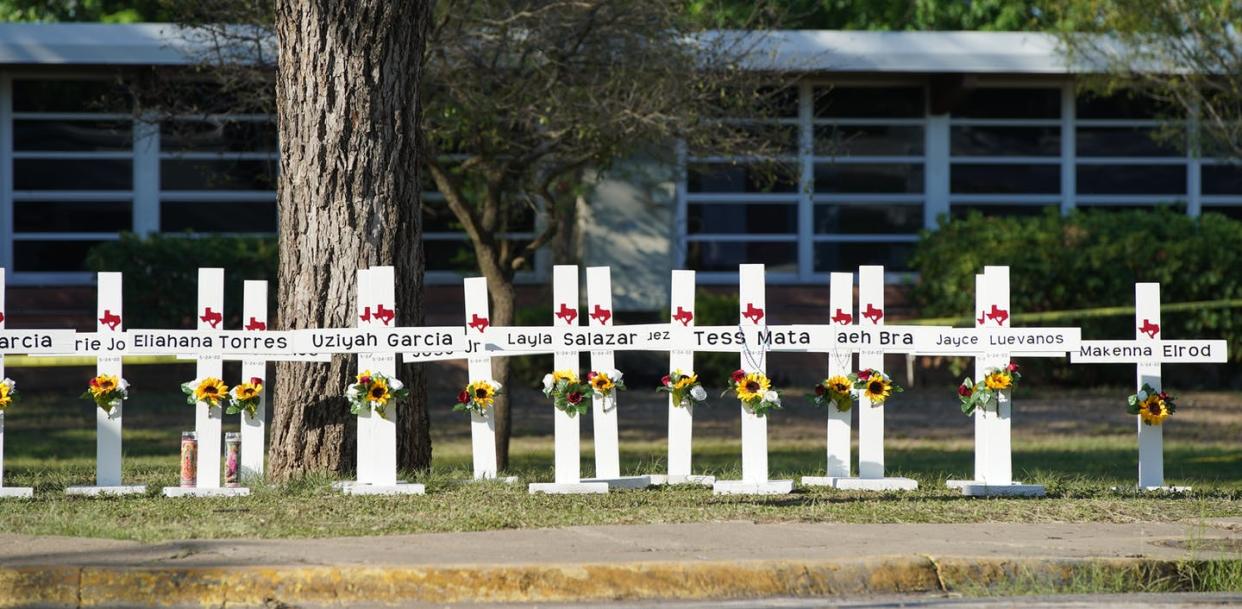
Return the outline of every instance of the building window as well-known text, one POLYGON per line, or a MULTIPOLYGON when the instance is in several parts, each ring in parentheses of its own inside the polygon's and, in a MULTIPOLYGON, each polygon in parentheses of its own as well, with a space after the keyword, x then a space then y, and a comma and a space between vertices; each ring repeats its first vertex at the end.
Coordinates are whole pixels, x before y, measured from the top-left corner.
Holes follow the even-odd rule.
POLYGON ((86 252, 92 247, 134 227, 133 155, 134 127, 128 95, 109 80, 46 80, 16 77, 10 81, 11 122, 0 129, 11 131, 11 260, 14 274, 84 273, 86 252))

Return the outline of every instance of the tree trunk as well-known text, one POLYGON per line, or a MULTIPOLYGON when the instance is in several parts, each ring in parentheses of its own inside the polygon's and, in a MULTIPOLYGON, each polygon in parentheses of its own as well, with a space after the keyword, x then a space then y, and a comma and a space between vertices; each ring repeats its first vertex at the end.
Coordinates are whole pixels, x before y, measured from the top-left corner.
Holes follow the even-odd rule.
MULTIPOLYGON (((432 1, 389 2, 382 0, 339 2, 276 0, 275 25, 279 47, 276 99, 281 157, 277 196, 280 227, 278 328, 345 327, 355 326, 356 270, 373 265, 395 265, 397 281, 397 313, 401 324, 420 324, 423 271, 417 149, 418 103, 422 56, 432 1)), ((341 392, 352 379, 352 358, 335 357, 331 364, 279 363, 277 369, 269 460, 271 477, 282 480, 306 471, 327 470, 343 475, 354 467, 356 428, 341 392)), ((425 469, 431 459, 425 390, 421 382, 411 382, 411 403, 398 405, 400 466, 425 469)))
MULTIPOLYGON (((498 279, 488 278, 492 303, 490 311, 492 324, 498 327, 512 326, 514 321, 516 302, 515 288, 511 278, 502 278, 498 279)), ((496 454, 498 471, 508 469, 512 418, 508 395, 508 391, 498 396, 494 405, 496 454)), ((511 357, 494 357, 492 361, 493 379, 504 387, 509 388, 509 374, 511 357)))

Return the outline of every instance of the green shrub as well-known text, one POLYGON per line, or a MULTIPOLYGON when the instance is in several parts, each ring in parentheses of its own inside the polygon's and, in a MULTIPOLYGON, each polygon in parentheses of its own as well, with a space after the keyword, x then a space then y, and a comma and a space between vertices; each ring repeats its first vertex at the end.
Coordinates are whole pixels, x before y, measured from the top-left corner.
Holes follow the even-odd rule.
MULTIPOLYGON (((695 294, 695 325, 736 326, 739 322, 739 302, 736 290, 729 291, 699 290, 695 294)), ((739 357, 738 353, 718 352, 697 352, 695 356, 695 369, 699 376, 701 382, 711 390, 720 391, 727 387, 730 374, 739 367, 739 357)))
MULTIPOLYGON (((240 328, 243 281, 259 279, 275 280, 277 271, 277 246, 274 238, 203 236, 190 234, 138 236, 124 233, 118 241, 108 242, 92 248, 87 257, 87 266, 93 271, 118 271, 124 273, 123 291, 126 328, 193 328, 197 314, 197 270, 200 266, 225 268, 225 328, 240 328)), ((269 308, 275 303, 276 285, 269 285, 269 308)))
MULTIPOLYGON (((912 294, 922 316, 958 316, 972 314, 974 307, 974 276, 986 265, 1008 265, 1011 269, 1011 307, 1017 314, 1114 306, 1133 306, 1135 282, 1160 282, 1162 304, 1242 298, 1242 223, 1211 212, 1195 219, 1162 207, 1150 210, 1118 211, 1099 210, 1077 211, 1064 217, 1054 212, 1034 217, 984 217, 976 213, 924 233, 911 259, 911 267, 921 275, 912 294)), ((1234 346, 1242 335, 1242 308, 1201 309, 1162 313, 1163 336, 1167 338, 1224 338, 1234 346)), ((1132 314, 1106 317, 1070 318, 1038 325, 1082 326, 1083 339, 1130 339, 1136 334, 1132 314)), ((1242 353, 1235 348, 1230 355, 1231 361, 1242 361, 1242 353)), ((1081 368, 1100 370, 1098 366, 1075 366, 1081 368)))

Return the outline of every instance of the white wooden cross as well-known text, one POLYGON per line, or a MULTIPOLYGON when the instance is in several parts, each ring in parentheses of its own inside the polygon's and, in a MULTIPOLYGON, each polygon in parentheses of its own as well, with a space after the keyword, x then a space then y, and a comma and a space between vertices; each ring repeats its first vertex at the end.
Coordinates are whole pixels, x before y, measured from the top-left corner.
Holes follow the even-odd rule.
MULTIPOLYGON (((668 474, 662 482, 669 484, 695 484, 712 486, 715 482, 715 476, 693 475, 692 470, 692 438, 694 406, 692 399, 683 404, 675 403, 670 392, 668 407, 668 474)), ((670 303, 670 324, 674 327, 690 328, 695 326, 695 291, 696 285, 695 270, 673 270, 671 278, 670 303)), ((685 374, 694 371, 694 349, 671 347, 669 351, 669 371, 681 369, 685 374)))
MULTIPOLYGON (((608 493, 609 485, 605 482, 585 482, 581 480, 580 459, 580 419, 554 407, 554 441, 555 481, 551 483, 530 483, 529 493, 577 494, 582 493, 608 493)), ((559 328, 579 326, 579 284, 578 267, 574 265, 556 265, 553 269, 553 326, 559 328)), ((580 374, 580 351, 557 350, 554 354, 554 370, 572 370, 580 374)))
MULTIPOLYGON (((803 476, 802 484, 810 486, 835 486, 837 479, 850 478, 852 457, 852 417, 856 406, 842 412, 834 405, 829 405, 826 430, 827 463, 825 476, 803 476)), ((831 313, 829 321, 831 325, 852 326, 855 322, 853 300, 853 273, 833 272, 830 276, 829 309, 831 313)), ((853 372, 853 352, 845 348, 828 351, 828 377, 847 376, 853 372)))
MULTIPOLYGON (((346 494, 424 494, 424 485, 397 481, 396 407, 388 407, 383 415, 370 408, 363 409, 357 416, 357 482, 339 485, 346 494)), ((395 324, 394 268, 390 266, 381 266, 357 271, 357 323, 359 328, 373 328, 390 327, 395 324)), ((396 378, 397 353, 360 353, 357 357, 359 373, 366 370, 396 378)))
MULTIPOLYGON (((713 494, 786 494, 792 492, 792 480, 769 480, 767 438, 767 417, 751 413, 744 404, 739 406, 742 426, 742 480, 716 481, 713 486, 713 494)), ((741 264, 739 268, 739 325, 744 331, 763 333, 767 326, 764 264, 741 264)), ((753 350, 745 347, 741 348, 740 369, 748 373, 757 372, 766 374, 766 349, 761 345, 753 345, 753 350)))
MULTIPOLYGON (((1009 267, 989 266, 976 276, 976 310, 975 329, 955 328, 942 331, 934 347, 920 350, 923 355, 971 355, 975 357, 975 381, 980 382, 989 368, 1005 368, 1014 357, 1064 357, 1066 353, 1079 349, 1080 328, 1011 328, 1009 267)), ((1042 496, 1045 492, 1043 485, 1015 483, 1012 476, 1011 430, 1012 405, 1011 390, 1000 390, 996 404, 974 410, 975 430, 975 474, 972 480, 948 480, 947 485, 969 496, 1004 495, 1042 496)))
MULTIPOLYGON (((5 487, 3 483, 4 467, 4 455, 5 415, 4 411, 0 410, 0 499, 7 498, 33 498, 33 489, 29 487, 5 487)), ((0 333, 4 333, 5 323, 5 269, 0 266, 0 333)), ((0 380, 5 379, 4 358, 4 352, 0 350, 0 380)))
MULTIPOLYGON (((1157 391, 1163 391, 1161 369, 1162 363, 1222 363, 1227 361, 1227 342, 1223 340, 1163 340, 1160 304, 1160 283, 1135 283, 1135 341, 1082 341, 1079 350, 1071 353, 1071 363, 1132 363, 1136 365, 1136 393, 1146 384, 1157 391)), ((1136 415, 1139 448, 1138 471, 1138 487, 1143 490, 1187 491, 1189 487, 1169 487, 1165 485, 1163 462, 1163 425, 1147 425, 1140 416, 1136 415)))
MULTIPOLYGON (((253 356, 242 359, 241 372, 241 382, 247 382, 254 377, 260 379, 264 387, 252 417, 244 408, 241 414, 241 439, 240 472, 243 479, 254 478, 262 480, 265 472, 264 461, 265 457, 266 415, 266 398, 268 394, 266 374, 267 362, 262 356, 253 356)), ((242 322, 244 331, 268 331, 268 282, 260 280, 246 280, 243 285, 243 313, 242 322)))
MULTIPOLYGON (((617 404, 620 392, 615 390, 607 397, 596 392, 592 400, 592 408, 594 436, 595 476, 583 482, 606 482, 612 488, 644 488, 652 484, 651 476, 621 476, 620 469, 617 404)), ((610 267, 588 267, 586 271, 587 277, 587 326, 613 327, 613 314, 610 273, 610 267)), ((593 349, 590 353, 591 370, 607 370, 615 368, 614 350, 610 349, 593 349)))
MULTIPOLYGON (((248 487, 225 487, 221 485, 222 431, 223 405, 210 406, 207 402, 199 402, 193 406, 198 449, 196 465, 197 477, 196 487, 164 487, 163 494, 170 497, 197 496, 212 496, 217 497, 250 495, 248 487)), ((198 268, 196 323, 198 331, 223 330, 224 290, 224 270, 220 268, 198 268)), ((195 356, 196 379, 223 378, 223 355, 218 353, 200 353, 195 356)))
MULTIPOLYGON (((96 482, 94 486, 71 486, 65 489, 68 495, 88 495, 111 494, 119 495, 142 494, 146 492, 146 485, 122 485, 122 417, 124 406, 123 400, 116 403, 110 413, 95 406, 97 443, 96 458, 96 482)), ((113 339, 121 339, 123 335, 123 315, 122 274, 118 272, 99 272, 97 283, 96 337, 103 343, 114 344, 113 339)), ((101 353, 97 356, 96 375, 114 375, 123 379, 122 356, 118 353, 101 353)))

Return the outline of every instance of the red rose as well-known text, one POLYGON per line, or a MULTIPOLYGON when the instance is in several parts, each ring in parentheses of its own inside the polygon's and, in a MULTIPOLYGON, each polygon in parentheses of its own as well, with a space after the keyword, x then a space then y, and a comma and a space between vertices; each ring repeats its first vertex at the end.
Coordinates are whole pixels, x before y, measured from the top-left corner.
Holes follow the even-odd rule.
POLYGON ((731 376, 732 381, 735 383, 739 382, 744 379, 746 375, 745 371, 738 369, 733 372, 731 376))
POLYGON ((823 396, 826 391, 823 385, 821 383, 820 385, 816 385, 814 390, 816 396, 823 396))
POLYGON ((598 374, 594 371, 587 372, 586 379, 589 381, 593 379, 598 374))
POLYGON ((662 385, 666 386, 670 386, 671 384, 671 379, 669 375, 664 375, 661 380, 662 385))
POLYGON ((263 383, 263 379, 259 377, 251 377, 249 382, 253 385, 260 385, 263 383))
POLYGON ((870 377, 872 373, 872 369, 866 369, 858 372, 858 378, 861 380, 866 380, 870 377))
POLYGON ((89 385, 92 387, 98 387, 99 385, 97 378, 93 378, 89 381, 89 385))
POLYGON ((373 379, 369 376, 363 376, 358 379, 358 382, 361 384, 367 385, 371 384, 372 380, 373 379))
POLYGON ((1007 365, 1006 369, 1007 371, 1012 373, 1017 371, 1019 367, 1016 363, 1011 362, 1007 365))
POLYGON ((974 391, 964 383, 959 386, 958 391, 958 395, 962 397, 970 397, 974 391))
POLYGON ((457 399, 459 403, 464 404, 469 403, 470 399, 469 393, 465 390, 463 390, 458 394, 457 399))
POLYGON ((580 404, 583 398, 583 394, 579 392, 572 392, 566 395, 566 399, 569 404, 575 405, 580 404))
POLYGON ((1161 391, 1158 395, 1158 396, 1160 400, 1166 400, 1166 402, 1169 398, 1168 394, 1165 392, 1161 391))

